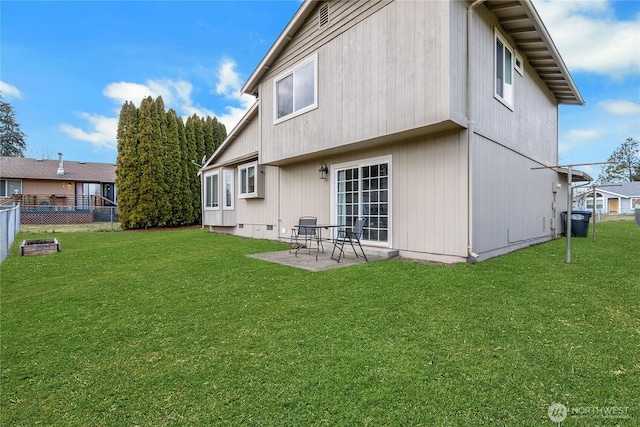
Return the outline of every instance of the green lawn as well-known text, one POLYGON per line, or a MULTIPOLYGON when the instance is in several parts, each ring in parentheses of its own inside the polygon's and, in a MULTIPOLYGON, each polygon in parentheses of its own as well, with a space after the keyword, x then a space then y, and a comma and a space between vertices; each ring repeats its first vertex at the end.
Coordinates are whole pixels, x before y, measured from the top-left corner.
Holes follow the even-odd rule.
POLYGON ((46 234, 19 235, 9 257, 0 266, 1 375, 0 426, 158 426, 169 425, 264 426, 478 426, 482 425, 554 426, 546 412, 553 402, 563 403, 570 412, 562 426, 640 425, 640 231, 632 221, 598 224, 598 240, 573 238, 573 264, 565 264, 565 238, 474 265, 440 266, 389 260, 315 273, 248 258, 247 254, 283 249, 283 244, 212 234, 200 229, 109 233, 56 233, 63 252, 39 257, 19 257, 20 238, 40 238, 46 234), (602 418, 600 409, 615 408, 617 417, 602 418))

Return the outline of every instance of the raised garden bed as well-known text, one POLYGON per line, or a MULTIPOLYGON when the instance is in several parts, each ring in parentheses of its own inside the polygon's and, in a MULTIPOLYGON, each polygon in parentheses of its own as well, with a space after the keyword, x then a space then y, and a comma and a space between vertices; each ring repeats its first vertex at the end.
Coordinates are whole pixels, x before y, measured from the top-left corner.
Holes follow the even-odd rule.
POLYGON ((43 255, 61 251, 59 243, 57 238, 49 238, 47 239, 42 239, 24 240, 20 246, 22 256, 43 255))

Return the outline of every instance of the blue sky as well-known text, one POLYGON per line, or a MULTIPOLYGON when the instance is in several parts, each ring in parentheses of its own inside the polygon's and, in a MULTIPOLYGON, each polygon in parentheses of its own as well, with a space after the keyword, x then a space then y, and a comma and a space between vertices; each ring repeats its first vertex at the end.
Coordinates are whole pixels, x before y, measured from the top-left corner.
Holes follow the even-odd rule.
MULTIPOLYGON (((57 158, 57 152, 63 152, 67 160, 114 162, 117 156, 115 134, 119 110, 126 99, 138 102, 142 97, 162 95, 166 106, 173 108, 181 115, 214 115, 231 129, 254 100, 238 91, 301 4, 299 0, 267 1, 3 1, 0 5, 0 86, 4 99, 13 106, 22 129, 27 135, 27 157, 57 158)), ((560 106, 560 164, 604 161, 628 136, 640 141, 640 0, 608 1, 533 0, 535 5, 553 38, 586 102, 584 107, 560 106)), ((582 167, 595 177, 601 168, 582 167)))

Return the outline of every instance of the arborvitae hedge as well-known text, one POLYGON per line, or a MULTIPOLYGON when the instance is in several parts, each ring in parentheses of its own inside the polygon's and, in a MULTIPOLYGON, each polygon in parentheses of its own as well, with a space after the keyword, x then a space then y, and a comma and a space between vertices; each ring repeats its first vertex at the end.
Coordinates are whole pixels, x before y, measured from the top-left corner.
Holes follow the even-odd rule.
POLYGON ((171 225, 187 225, 200 223, 200 182, 197 172, 203 158, 208 158, 226 137, 226 127, 215 118, 200 118, 196 115, 188 117, 186 123, 172 110, 166 111, 161 97, 154 99, 147 96, 137 108, 132 102, 125 102, 121 109, 118 126, 118 154, 116 172, 116 183, 121 224, 125 228, 141 228, 171 225))

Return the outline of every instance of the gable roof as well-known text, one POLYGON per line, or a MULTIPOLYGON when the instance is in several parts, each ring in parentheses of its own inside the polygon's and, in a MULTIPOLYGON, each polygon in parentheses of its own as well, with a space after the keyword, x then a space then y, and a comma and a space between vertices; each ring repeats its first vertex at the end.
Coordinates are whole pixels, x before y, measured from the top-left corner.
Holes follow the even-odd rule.
MULTIPOLYGON (((221 144, 204 163, 197 174, 200 174, 204 171, 210 168, 224 151, 226 150, 231 143, 252 120, 257 116, 258 112, 259 102, 257 99, 227 136, 221 144)), ((251 153, 247 156, 252 157, 257 155, 257 153, 251 153)))
POLYGON ((601 184, 596 187, 598 192, 606 192, 606 193, 626 198, 640 198, 640 181, 636 181, 634 182, 630 182, 610 184, 601 184))
POLYGON ((241 89, 241 93, 249 94, 257 97, 258 93, 257 87, 263 75, 268 71, 279 55, 289 43, 318 3, 311 0, 305 0, 301 5, 290 21, 269 50, 258 66, 253 72, 247 81, 241 89))
MULTIPOLYGON (((568 104, 583 105, 584 101, 539 15, 530 0, 485 0, 484 3, 488 10, 496 15, 500 25, 507 35, 511 36, 520 52, 524 54, 529 62, 552 93, 559 104, 568 104)), ((257 96, 258 86, 262 78, 274 63, 280 54, 292 39, 308 17, 320 2, 313 0, 305 0, 262 60, 241 89, 241 92, 257 96)))
POLYGON ((91 162, 64 161, 64 175, 57 175, 59 160, 47 160, 2 156, 0 159, 0 176, 4 179, 24 179, 47 180, 62 181, 105 182, 111 183, 115 182, 115 171, 116 167, 114 164, 91 162))

